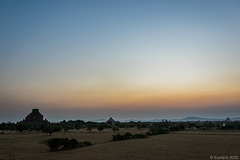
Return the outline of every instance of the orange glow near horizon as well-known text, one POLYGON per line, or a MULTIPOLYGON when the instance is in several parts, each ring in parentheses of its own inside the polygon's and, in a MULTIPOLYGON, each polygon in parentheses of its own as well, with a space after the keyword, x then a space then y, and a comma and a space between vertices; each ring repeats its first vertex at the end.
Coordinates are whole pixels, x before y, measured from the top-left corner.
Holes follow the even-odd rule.
POLYGON ((0 120, 12 120, 8 116, 15 112, 16 117, 21 112, 26 112, 33 107, 42 109, 51 116, 55 114, 61 119, 61 114, 71 118, 71 113, 76 114, 76 118, 88 117, 102 117, 115 116, 141 119, 146 118, 193 115, 218 117, 235 116, 240 116, 240 8, 240 1, 211 1, 190 1, 173 3, 172 1, 141 1, 137 3, 130 1, 90 1, 62 1, 57 3, 52 1, 22 1, 17 3, 5 1, 0 1, 1 14, 0 47, 0 120))
MULTIPOLYGON (((162 109, 163 108, 182 108, 180 107, 189 108, 198 108, 210 106, 215 106, 224 104, 228 105, 233 104, 240 104, 240 90, 236 84, 231 86, 227 85, 216 86, 212 85, 198 86, 191 86, 179 88, 161 87, 139 87, 129 86, 127 87, 119 86, 107 88, 105 85, 96 87, 82 87, 79 89, 73 86, 64 88, 63 87, 43 89, 35 89, 39 91, 35 91, 34 89, 24 89, 24 92, 20 89, 14 92, 16 100, 29 101, 37 105, 39 103, 55 104, 55 105, 67 106, 71 108, 116 108, 131 108, 136 109, 147 108, 151 109, 156 108, 162 109)), ((14 97, 10 95, 4 98, 14 97)))

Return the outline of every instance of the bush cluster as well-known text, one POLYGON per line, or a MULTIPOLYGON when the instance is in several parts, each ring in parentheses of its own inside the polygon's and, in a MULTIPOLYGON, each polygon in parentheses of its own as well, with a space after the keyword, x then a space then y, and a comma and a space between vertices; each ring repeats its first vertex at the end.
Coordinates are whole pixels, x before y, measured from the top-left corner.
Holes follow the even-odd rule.
POLYGON ((148 138, 148 135, 144 134, 137 134, 133 135, 133 138, 148 138))
POLYGON ((136 134, 132 135, 131 133, 127 132, 126 133, 122 135, 120 134, 113 135, 113 141, 118 141, 131 139, 138 138, 145 138, 149 137, 145 134, 136 134))
POLYGON ((51 151, 66 150, 72 149, 80 147, 84 147, 92 145, 92 143, 88 141, 83 142, 79 142, 75 139, 74 138, 70 139, 66 138, 54 138, 47 140, 44 142, 51 150, 51 151))
POLYGON ((147 132, 147 135, 155 135, 164 134, 168 134, 169 132, 170 131, 166 128, 155 127, 151 127, 149 132, 147 132))
POLYGON ((180 126, 170 126, 169 129, 171 131, 177 131, 184 130, 184 126, 182 125, 178 125, 180 126))
POLYGON ((122 135, 120 134, 113 135, 113 141, 118 141, 130 139, 132 138, 132 134, 128 132, 126 132, 126 133, 122 135))

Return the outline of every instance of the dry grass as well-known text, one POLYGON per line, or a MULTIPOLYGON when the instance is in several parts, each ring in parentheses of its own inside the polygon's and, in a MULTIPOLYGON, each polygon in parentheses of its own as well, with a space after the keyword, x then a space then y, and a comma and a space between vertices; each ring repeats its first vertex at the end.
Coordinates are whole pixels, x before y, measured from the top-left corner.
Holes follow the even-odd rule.
MULTIPOLYGON (((40 132, 6 133, 0 136, 0 160, 13 160, 21 159, 25 160, 32 159, 38 160, 42 159, 57 160, 64 160, 62 159, 73 160, 77 159, 86 160, 136 160, 177 160, 181 159, 185 160, 200 159, 209 159, 210 155, 223 156, 236 155, 240 156, 240 131, 187 131, 175 132, 170 134, 154 136, 146 139, 138 139, 123 141, 111 142, 113 132, 110 130, 105 130, 101 133, 94 129, 92 134, 85 130, 81 130, 77 131, 70 131, 67 133, 55 133, 51 136, 45 134, 40 132), (87 140, 92 141, 95 145, 89 147, 72 150, 55 152, 50 152, 48 147, 39 142, 52 137, 73 137, 80 141, 87 140)), ((127 129, 119 131, 123 133, 127 131, 134 134, 137 133, 144 133, 148 130, 127 129)))

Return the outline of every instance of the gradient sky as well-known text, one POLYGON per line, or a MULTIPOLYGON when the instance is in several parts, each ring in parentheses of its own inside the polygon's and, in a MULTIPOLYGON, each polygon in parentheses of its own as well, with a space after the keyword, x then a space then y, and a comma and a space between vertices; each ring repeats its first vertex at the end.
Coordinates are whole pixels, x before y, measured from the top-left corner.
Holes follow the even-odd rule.
POLYGON ((129 119, 178 118, 186 116, 216 117, 220 118, 240 116, 240 0, 234 0, 175 0, 113 0, 85 0, 80 1, 40 0, 0 0, 0 121, 18 121, 24 118, 34 107, 39 108, 46 118, 50 120, 77 119, 91 120, 113 116, 117 119, 129 119))

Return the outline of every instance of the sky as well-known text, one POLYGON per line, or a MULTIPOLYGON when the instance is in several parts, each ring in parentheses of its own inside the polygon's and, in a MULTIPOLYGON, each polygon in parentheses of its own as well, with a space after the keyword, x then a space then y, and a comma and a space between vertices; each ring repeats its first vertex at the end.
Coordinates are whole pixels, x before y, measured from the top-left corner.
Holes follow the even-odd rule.
POLYGON ((129 119, 143 119, 182 118, 186 116, 196 116, 217 118, 234 117, 240 116, 240 1, 235 0, 149 0, 52 0, 0 0, 0 121, 20 121, 35 108, 39 108, 44 117, 52 121, 57 121, 65 119, 75 119, 92 120, 112 117, 118 120, 129 119))

